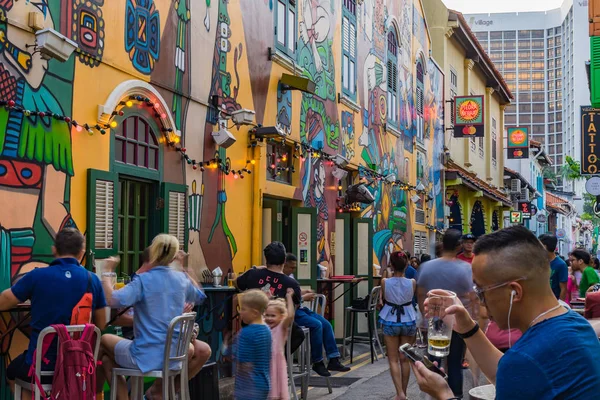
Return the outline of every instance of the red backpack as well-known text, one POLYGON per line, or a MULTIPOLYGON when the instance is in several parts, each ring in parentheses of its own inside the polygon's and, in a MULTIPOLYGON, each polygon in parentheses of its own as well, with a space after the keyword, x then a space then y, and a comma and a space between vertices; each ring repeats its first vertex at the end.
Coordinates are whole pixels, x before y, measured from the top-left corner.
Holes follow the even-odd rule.
MULTIPOLYGON (((46 397, 39 378, 35 373, 35 365, 32 364, 29 375, 33 375, 32 386, 32 393, 34 382, 38 387, 44 400, 75 400, 96 400, 96 363, 94 359, 95 326, 87 323, 80 339, 72 339, 64 325, 51 325, 57 332, 59 345, 50 396, 46 397)), ((42 359, 47 365, 49 361, 44 357, 56 334, 47 334, 44 339, 42 347, 42 359)))

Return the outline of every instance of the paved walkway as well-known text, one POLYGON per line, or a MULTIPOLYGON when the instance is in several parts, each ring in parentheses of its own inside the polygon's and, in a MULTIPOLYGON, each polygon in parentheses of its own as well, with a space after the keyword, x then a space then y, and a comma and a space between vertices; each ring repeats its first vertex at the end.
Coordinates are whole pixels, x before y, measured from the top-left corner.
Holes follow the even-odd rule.
MULTIPOLYGON (((329 394, 326 388, 321 388, 313 387, 309 388, 309 400, 315 399, 322 400, 344 399, 345 400, 361 400, 378 399, 385 400, 394 399, 395 395, 395 390, 389 372, 389 366, 387 358, 381 358, 373 364, 370 363, 370 356, 368 351, 354 358, 354 363, 350 372, 333 374, 333 378, 338 377, 361 378, 350 386, 339 388, 333 388, 333 393, 329 394)), ((408 393, 409 400, 423 400, 430 399, 430 397, 420 392, 411 370, 411 377, 409 382, 408 393)), ((470 371, 464 369, 464 395, 468 400, 468 392, 473 386, 473 380, 470 371)), ((487 384, 486 378, 481 375, 479 385, 487 384)))

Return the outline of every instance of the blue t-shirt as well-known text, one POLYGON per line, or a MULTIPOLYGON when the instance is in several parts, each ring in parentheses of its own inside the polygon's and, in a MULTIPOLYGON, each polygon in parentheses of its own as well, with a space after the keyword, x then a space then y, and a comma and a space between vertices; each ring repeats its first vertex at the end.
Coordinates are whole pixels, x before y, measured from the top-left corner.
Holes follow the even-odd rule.
MULTIPOLYGON (((40 332, 47 327, 54 324, 70 324, 73 309, 87 291, 89 277, 91 277, 91 291, 93 295, 93 310, 106 307, 106 301, 99 277, 83 268, 75 258, 57 258, 48 267, 34 269, 22 277, 11 289, 19 301, 31 300, 31 324, 32 331, 26 358, 28 364, 32 364, 33 353, 37 345, 37 340, 40 332)), ((56 355, 56 346, 51 346, 48 351, 47 358, 53 360, 56 355)))
POLYGON ((551 271, 550 282, 551 287, 553 292, 557 299, 559 298, 560 294, 560 283, 566 283, 568 280, 568 266, 561 258, 557 257, 550 262, 551 271))
POLYGON ((583 317, 572 311, 541 322, 528 329, 514 346, 500 359, 496 377, 496 400, 548 400, 555 399, 568 400, 597 399, 600 385, 600 364, 597 359, 600 349, 600 343, 593 328, 583 317))
POLYGON ((270 329, 266 325, 256 324, 253 324, 243 327, 237 338, 236 353, 235 361, 236 363, 234 399, 238 400, 266 400, 270 389, 270 370, 272 338, 270 329))

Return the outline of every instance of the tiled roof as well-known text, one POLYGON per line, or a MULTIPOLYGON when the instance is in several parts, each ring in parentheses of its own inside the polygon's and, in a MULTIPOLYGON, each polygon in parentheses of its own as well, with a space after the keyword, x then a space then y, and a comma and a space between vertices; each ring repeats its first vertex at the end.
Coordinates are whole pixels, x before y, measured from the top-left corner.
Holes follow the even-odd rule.
POLYGON ((446 173, 452 172, 456 173, 464 180, 484 192, 488 197, 501 202, 508 206, 512 205, 511 199, 498 189, 493 187, 489 184, 476 176, 476 173, 470 172, 454 162, 455 161, 449 160, 446 166, 446 173))
POLYGON ((568 214, 568 211, 564 207, 565 204, 571 204, 568 200, 549 192, 546 192, 546 209, 553 210, 562 214, 568 214))

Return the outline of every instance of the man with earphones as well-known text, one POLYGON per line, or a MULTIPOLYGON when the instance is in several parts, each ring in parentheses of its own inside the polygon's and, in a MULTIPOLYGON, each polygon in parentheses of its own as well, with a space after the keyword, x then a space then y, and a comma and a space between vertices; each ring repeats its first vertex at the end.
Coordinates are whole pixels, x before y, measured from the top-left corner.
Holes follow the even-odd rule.
MULTIPOLYGON (((500 329, 518 328, 524 334, 517 343, 504 354, 495 348, 459 301, 445 311, 455 316, 454 331, 463 338, 484 374, 496 387, 496 400, 590 399, 597 398, 600 379, 600 365, 597 361, 597 356, 600 352, 600 343, 592 327, 584 318, 560 305, 548 283, 550 275, 550 267, 546 250, 532 232, 519 225, 498 231, 480 238, 475 245, 472 267, 476 293, 480 301, 486 305, 490 318, 496 321, 500 329)), ((429 370, 421 363, 415 363, 413 370, 421 390, 440 400, 456 399, 445 380, 429 370)))

